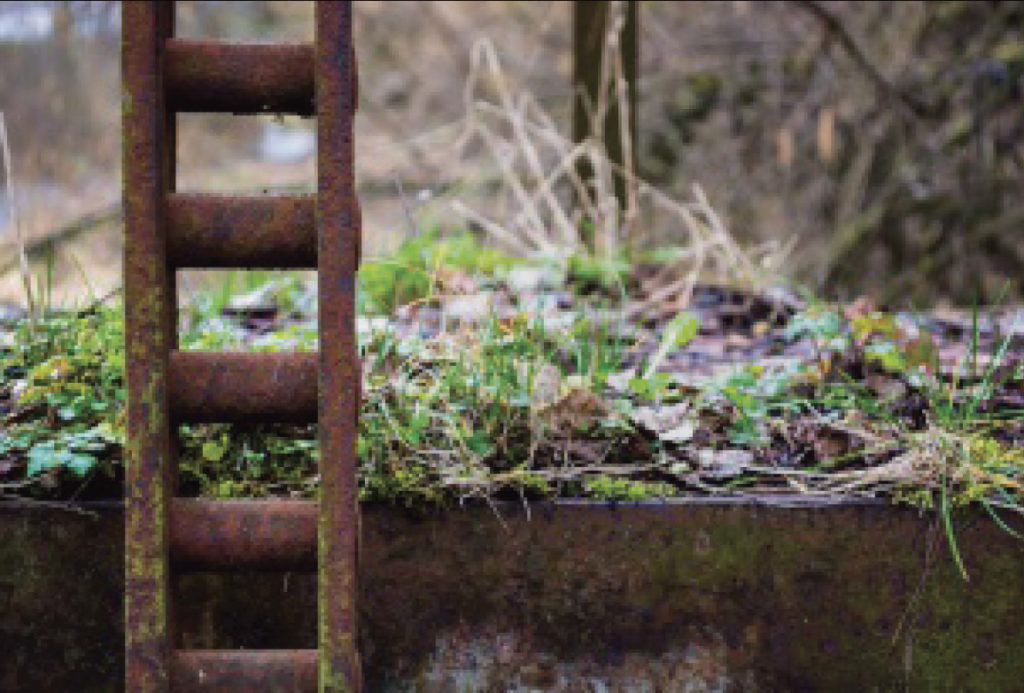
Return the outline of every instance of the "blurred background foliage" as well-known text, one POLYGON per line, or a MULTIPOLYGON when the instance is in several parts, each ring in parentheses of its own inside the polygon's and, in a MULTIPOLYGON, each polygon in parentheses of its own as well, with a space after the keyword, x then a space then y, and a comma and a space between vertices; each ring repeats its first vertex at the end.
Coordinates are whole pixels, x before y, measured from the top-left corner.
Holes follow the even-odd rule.
MULTIPOLYGON (((668 192, 682 195, 698 182, 741 242, 797 237, 785 274, 824 296, 845 299, 865 292, 899 307, 1018 299, 1024 291, 1024 242, 1022 76, 1024 69, 1024 2, 722 2, 643 2, 640 9, 639 158, 641 175, 668 192)), ((355 34, 363 86, 357 124, 358 174, 368 255, 384 255, 425 226, 457 227, 444 198, 446 191, 474 189, 486 205, 488 181, 496 175, 481 158, 450 162, 474 40, 485 36, 493 42, 514 89, 529 89, 565 131, 569 129, 570 6, 556 2, 355 2, 355 34)), ((37 252, 32 261, 55 264, 56 296, 72 299, 86 291, 101 294, 117 283, 120 271, 119 5, 115 2, 7 2, 0 4, 0 102, 11 137, 17 208, 23 229, 39 250, 51 238, 49 260, 37 252)), ((188 116, 179 122, 179 188, 224 191, 312 189, 314 178, 311 122, 293 118, 188 116)), ((178 34, 196 37, 309 40, 313 34, 310 2, 179 2, 178 34)), ((9 261, 14 255, 7 213, 11 203, 0 191, 0 302, 19 303, 20 287, 9 261)), ((640 239, 648 247, 669 245, 681 238, 674 228, 650 224, 640 239)))

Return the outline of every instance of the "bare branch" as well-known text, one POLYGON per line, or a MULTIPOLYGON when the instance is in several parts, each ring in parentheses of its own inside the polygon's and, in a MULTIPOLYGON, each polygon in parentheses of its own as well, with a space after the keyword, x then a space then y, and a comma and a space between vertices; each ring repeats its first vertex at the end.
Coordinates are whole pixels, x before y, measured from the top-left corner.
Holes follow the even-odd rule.
POLYGON ((925 119, 935 116, 933 110, 920 100, 900 89, 888 79, 881 72, 867 57, 863 50, 837 16, 822 3, 817 0, 790 0, 794 4, 810 13, 823 27, 828 34, 836 39, 860 70, 864 72, 868 78, 880 93, 898 103, 914 117, 920 119, 925 119))

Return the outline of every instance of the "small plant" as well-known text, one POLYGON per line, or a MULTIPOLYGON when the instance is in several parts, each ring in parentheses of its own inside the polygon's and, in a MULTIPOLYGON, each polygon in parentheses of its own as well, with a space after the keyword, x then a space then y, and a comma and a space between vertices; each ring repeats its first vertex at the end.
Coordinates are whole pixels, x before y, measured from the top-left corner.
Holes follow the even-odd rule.
POLYGON ((630 390, 640 398, 650 400, 659 400, 666 394, 671 382, 671 376, 666 373, 658 373, 657 370, 671 351, 684 347, 695 338, 699 330, 700 322, 699 318, 689 312, 682 312, 677 315, 664 326, 658 348, 648 361, 642 375, 629 381, 630 390))
POLYGON ((472 235, 466 232, 443 238, 438 230, 435 229, 404 241, 393 257, 362 263, 359 273, 361 312, 391 315, 398 306, 427 301, 443 288, 452 271, 460 272, 470 276, 492 276, 512 266, 516 261, 495 250, 481 246, 472 235))
POLYGON ((22 323, 16 329, 13 345, 4 356, 0 385, 19 388, 15 423, 0 431, 0 453, 24 455, 27 477, 59 476, 65 470, 77 478, 87 477, 101 468, 109 478, 115 474, 114 466, 119 458, 123 424, 121 413, 124 397, 122 377, 123 359, 120 311, 101 308, 89 316, 50 317, 22 323))

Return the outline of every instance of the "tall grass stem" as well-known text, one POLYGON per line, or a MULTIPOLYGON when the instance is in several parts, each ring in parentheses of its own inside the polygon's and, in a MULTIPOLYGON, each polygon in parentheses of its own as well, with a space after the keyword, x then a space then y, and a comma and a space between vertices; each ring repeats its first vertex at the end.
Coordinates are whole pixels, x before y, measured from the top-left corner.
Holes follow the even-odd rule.
POLYGON ((13 166, 11 156, 4 112, 0 110, 0 149, 3 153, 5 181, 5 188, 8 207, 9 226, 13 232, 19 260, 19 266, 28 310, 30 318, 34 316, 35 310, 26 246, 17 214, 14 192, 13 166))

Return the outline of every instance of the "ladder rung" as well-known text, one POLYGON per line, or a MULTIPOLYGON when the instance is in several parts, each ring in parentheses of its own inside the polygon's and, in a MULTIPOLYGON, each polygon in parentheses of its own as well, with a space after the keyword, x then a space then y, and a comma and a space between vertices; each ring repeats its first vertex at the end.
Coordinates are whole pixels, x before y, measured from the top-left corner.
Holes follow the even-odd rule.
POLYGON ((314 114, 314 87, 313 48, 310 44, 282 43, 265 44, 169 39, 165 41, 164 62, 165 93, 169 110, 180 112, 220 112, 241 114, 262 113, 285 113, 309 116, 314 114))
POLYGON ((315 196, 231 196, 173 193, 167 196, 168 258, 173 268, 276 268, 315 269, 317 260, 317 238, 315 224, 315 196))
POLYGON ((170 503, 170 554, 172 563, 180 570, 211 571, 234 570, 314 570, 317 563, 317 502, 301 500, 233 500, 219 501, 199 499, 175 498, 170 503))
POLYGON ((315 693, 317 689, 317 650, 176 650, 172 658, 172 693, 315 693))
POLYGON ((318 412, 318 353, 312 352, 263 353, 170 351, 169 357, 168 392, 172 417, 178 423, 223 422, 267 422, 316 423, 318 412))

